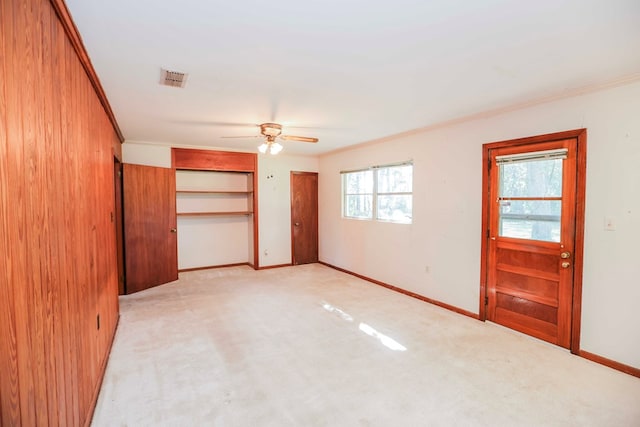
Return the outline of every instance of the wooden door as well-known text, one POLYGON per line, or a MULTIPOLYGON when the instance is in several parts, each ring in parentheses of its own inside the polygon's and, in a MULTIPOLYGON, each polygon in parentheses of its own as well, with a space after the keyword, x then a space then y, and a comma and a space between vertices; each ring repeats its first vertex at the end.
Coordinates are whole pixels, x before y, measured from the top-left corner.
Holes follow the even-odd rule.
POLYGON ((291 224, 292 246, 292 262, 294 265, 318 262, 318 174, 310 172, 291 172, 291 224))
POLYGON ((577 231, 577 223, 582 227, 583 209, 583 189, 580 184, 578 165, 584 166, 583 162, 578 162, 578 137, 559 138, 551 136, 546 140, 525 143, 497 145, 487 150, 488 184, 487 204, 488 210, 487 255, 486 319, 566 348, 572 346, 572 321, 580 322, 574 317, 574 311, 579 313, 580 295, 575 284, 577 264, 581 269, 582 230, 577 231))
POLYGON ((175 169, 123 164, 124 190, 125 267, 126 273, 126 293, 128 294, 172 281, 177 280, 177 253, 175 179, 175 169))
POLYGON ((114 177, 115 199, 115 209, 113 214, 114 218, 116 241, 117 272, 118 276, 118 291, 120 295, 125 294, 124 247, 123 209, 122 194, 122 163, 116 159, 114 159, 114 177))

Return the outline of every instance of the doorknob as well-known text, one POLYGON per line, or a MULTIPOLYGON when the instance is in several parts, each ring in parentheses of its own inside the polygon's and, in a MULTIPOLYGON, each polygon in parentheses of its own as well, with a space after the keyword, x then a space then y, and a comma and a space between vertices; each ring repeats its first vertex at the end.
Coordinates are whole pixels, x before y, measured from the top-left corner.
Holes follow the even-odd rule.
POLYGON ((301 225, 297 222, 293 225, 297 226, 301 225))
POLYGON ((562 259, 566 259, 570 258, 571 255, 570 252, 566 251, 568 252, 562 252, 560 256, 562 259))
POLYGON ((170 231, 172 233, 177 233, 177 229, 175 228, 171 228, 170 231))
POLYGON ((561 267, 566 269, 567 268, 570 266, 570 263, 566 261, 561 263, 561 267))

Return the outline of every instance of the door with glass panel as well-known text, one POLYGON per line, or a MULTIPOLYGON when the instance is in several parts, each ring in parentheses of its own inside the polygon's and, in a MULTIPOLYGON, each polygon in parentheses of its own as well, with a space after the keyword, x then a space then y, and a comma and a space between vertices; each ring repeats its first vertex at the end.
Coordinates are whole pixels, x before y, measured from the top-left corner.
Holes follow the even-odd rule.
POLYGON ((576 226, 576 188, 577 138, 489 149, 489 201, 487 259, 486 319, 566 348, 571 345, 571 332, 576 226))

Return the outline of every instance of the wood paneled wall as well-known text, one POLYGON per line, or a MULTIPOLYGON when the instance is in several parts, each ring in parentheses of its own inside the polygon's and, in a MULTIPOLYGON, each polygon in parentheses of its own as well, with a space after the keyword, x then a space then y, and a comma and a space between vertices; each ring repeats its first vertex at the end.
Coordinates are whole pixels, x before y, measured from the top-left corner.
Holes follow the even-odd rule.
POLYGON ((114 208, 113 159, 120 146, 119 132, 112 122, 53 5, 49 0, 1 0, 0 5, 0 165, 0 426, 77 426, 89 423, 118 316, 115 232, 111 214, 114 208))

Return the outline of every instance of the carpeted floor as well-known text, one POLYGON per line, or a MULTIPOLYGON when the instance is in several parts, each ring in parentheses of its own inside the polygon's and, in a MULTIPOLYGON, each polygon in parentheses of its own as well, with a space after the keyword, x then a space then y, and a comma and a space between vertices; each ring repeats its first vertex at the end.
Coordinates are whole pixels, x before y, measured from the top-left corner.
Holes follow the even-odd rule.
POLYGON ((640 380, 572 355, 566 351, 489 323, 480 322, 408 297, 317 264, 258 271, 243 266, 185 273, 175 282, 121 298, 121 318, 93 421, 93 426, 540 426, 640 426, 640 380))

